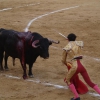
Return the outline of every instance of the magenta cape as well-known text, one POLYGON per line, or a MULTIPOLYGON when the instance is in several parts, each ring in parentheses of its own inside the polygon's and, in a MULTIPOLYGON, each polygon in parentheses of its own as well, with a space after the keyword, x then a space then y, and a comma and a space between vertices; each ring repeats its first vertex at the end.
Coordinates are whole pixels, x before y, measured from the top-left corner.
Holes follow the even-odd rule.
MULTIPOLYGON (((78 75, 76 75, 74 79, 73 79, 71 83, 73 83, 76 89, 79 94, 84 94, 88 92, 88 89, 86 85, 80 80, 78 75)), ((70 64, 66 64, 66 65, 68 69, 69 71, 71 67, 70 64)))

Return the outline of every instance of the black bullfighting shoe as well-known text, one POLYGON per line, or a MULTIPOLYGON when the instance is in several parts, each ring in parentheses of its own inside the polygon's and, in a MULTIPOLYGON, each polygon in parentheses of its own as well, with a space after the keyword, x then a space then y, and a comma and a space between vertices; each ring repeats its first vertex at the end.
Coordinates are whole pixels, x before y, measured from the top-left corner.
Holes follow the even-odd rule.
POLYGON ((75 99, 73 98, 70 99, 72 100, 80 100, 80 97, 79 97, 75 99))

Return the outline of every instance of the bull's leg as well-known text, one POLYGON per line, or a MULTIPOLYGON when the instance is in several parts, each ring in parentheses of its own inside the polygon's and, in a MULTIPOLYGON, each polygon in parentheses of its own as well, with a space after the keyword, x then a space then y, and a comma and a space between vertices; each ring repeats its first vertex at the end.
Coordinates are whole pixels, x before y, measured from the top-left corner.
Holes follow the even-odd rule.
POLYGON ((3 71, 4 70, 3 67, 3 63, 2 65, 3 59, 3 51, 0 51, 0 70, 3 71))
POLYGON ((26 64, 22 61, 20 60, 23 70, 23 79, 27 79, 26 66, 26 64))
POLYGON ((30 78, 33 78, 34 77, 32 73, 32 65, 34 64, 29 64, 29 70, 28 74, 30 78))
POLYGON ((25 43, 24 38, 22 41, 18 42, 18 51, 20 56, 20 60, 23 70, 23 79, 27 79, 26 67, 25 56, 25 43))
POLYGON ((5 58, 4 62, 5 60, 5 67, 4 65, 5 70, 8 70, 8 66, 7 62, 8 58, 8 56, 5 52, 4 60, 5 58))
POLYGON ((15 66, 15 58, 12 58, 13 66, 15 66))

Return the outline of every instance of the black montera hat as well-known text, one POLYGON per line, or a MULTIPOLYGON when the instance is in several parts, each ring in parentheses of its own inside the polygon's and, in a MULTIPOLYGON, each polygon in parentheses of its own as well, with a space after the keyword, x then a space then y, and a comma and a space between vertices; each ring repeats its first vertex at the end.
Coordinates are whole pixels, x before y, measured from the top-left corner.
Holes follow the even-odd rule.
POLYGON ((73 33, 70 33, 67 37, 69 41, 75 41, 77 36, 73 33))

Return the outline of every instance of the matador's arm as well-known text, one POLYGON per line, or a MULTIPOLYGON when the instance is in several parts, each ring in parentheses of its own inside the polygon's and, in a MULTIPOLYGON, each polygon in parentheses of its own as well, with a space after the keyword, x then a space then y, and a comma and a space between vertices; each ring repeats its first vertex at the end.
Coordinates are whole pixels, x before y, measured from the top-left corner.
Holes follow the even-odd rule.
POLYGON ((64 50, 63 49, 62 58, 61 60, 63 64, 66 64, 68 62, 66 60, 67 56, 67 52, 64 50))

